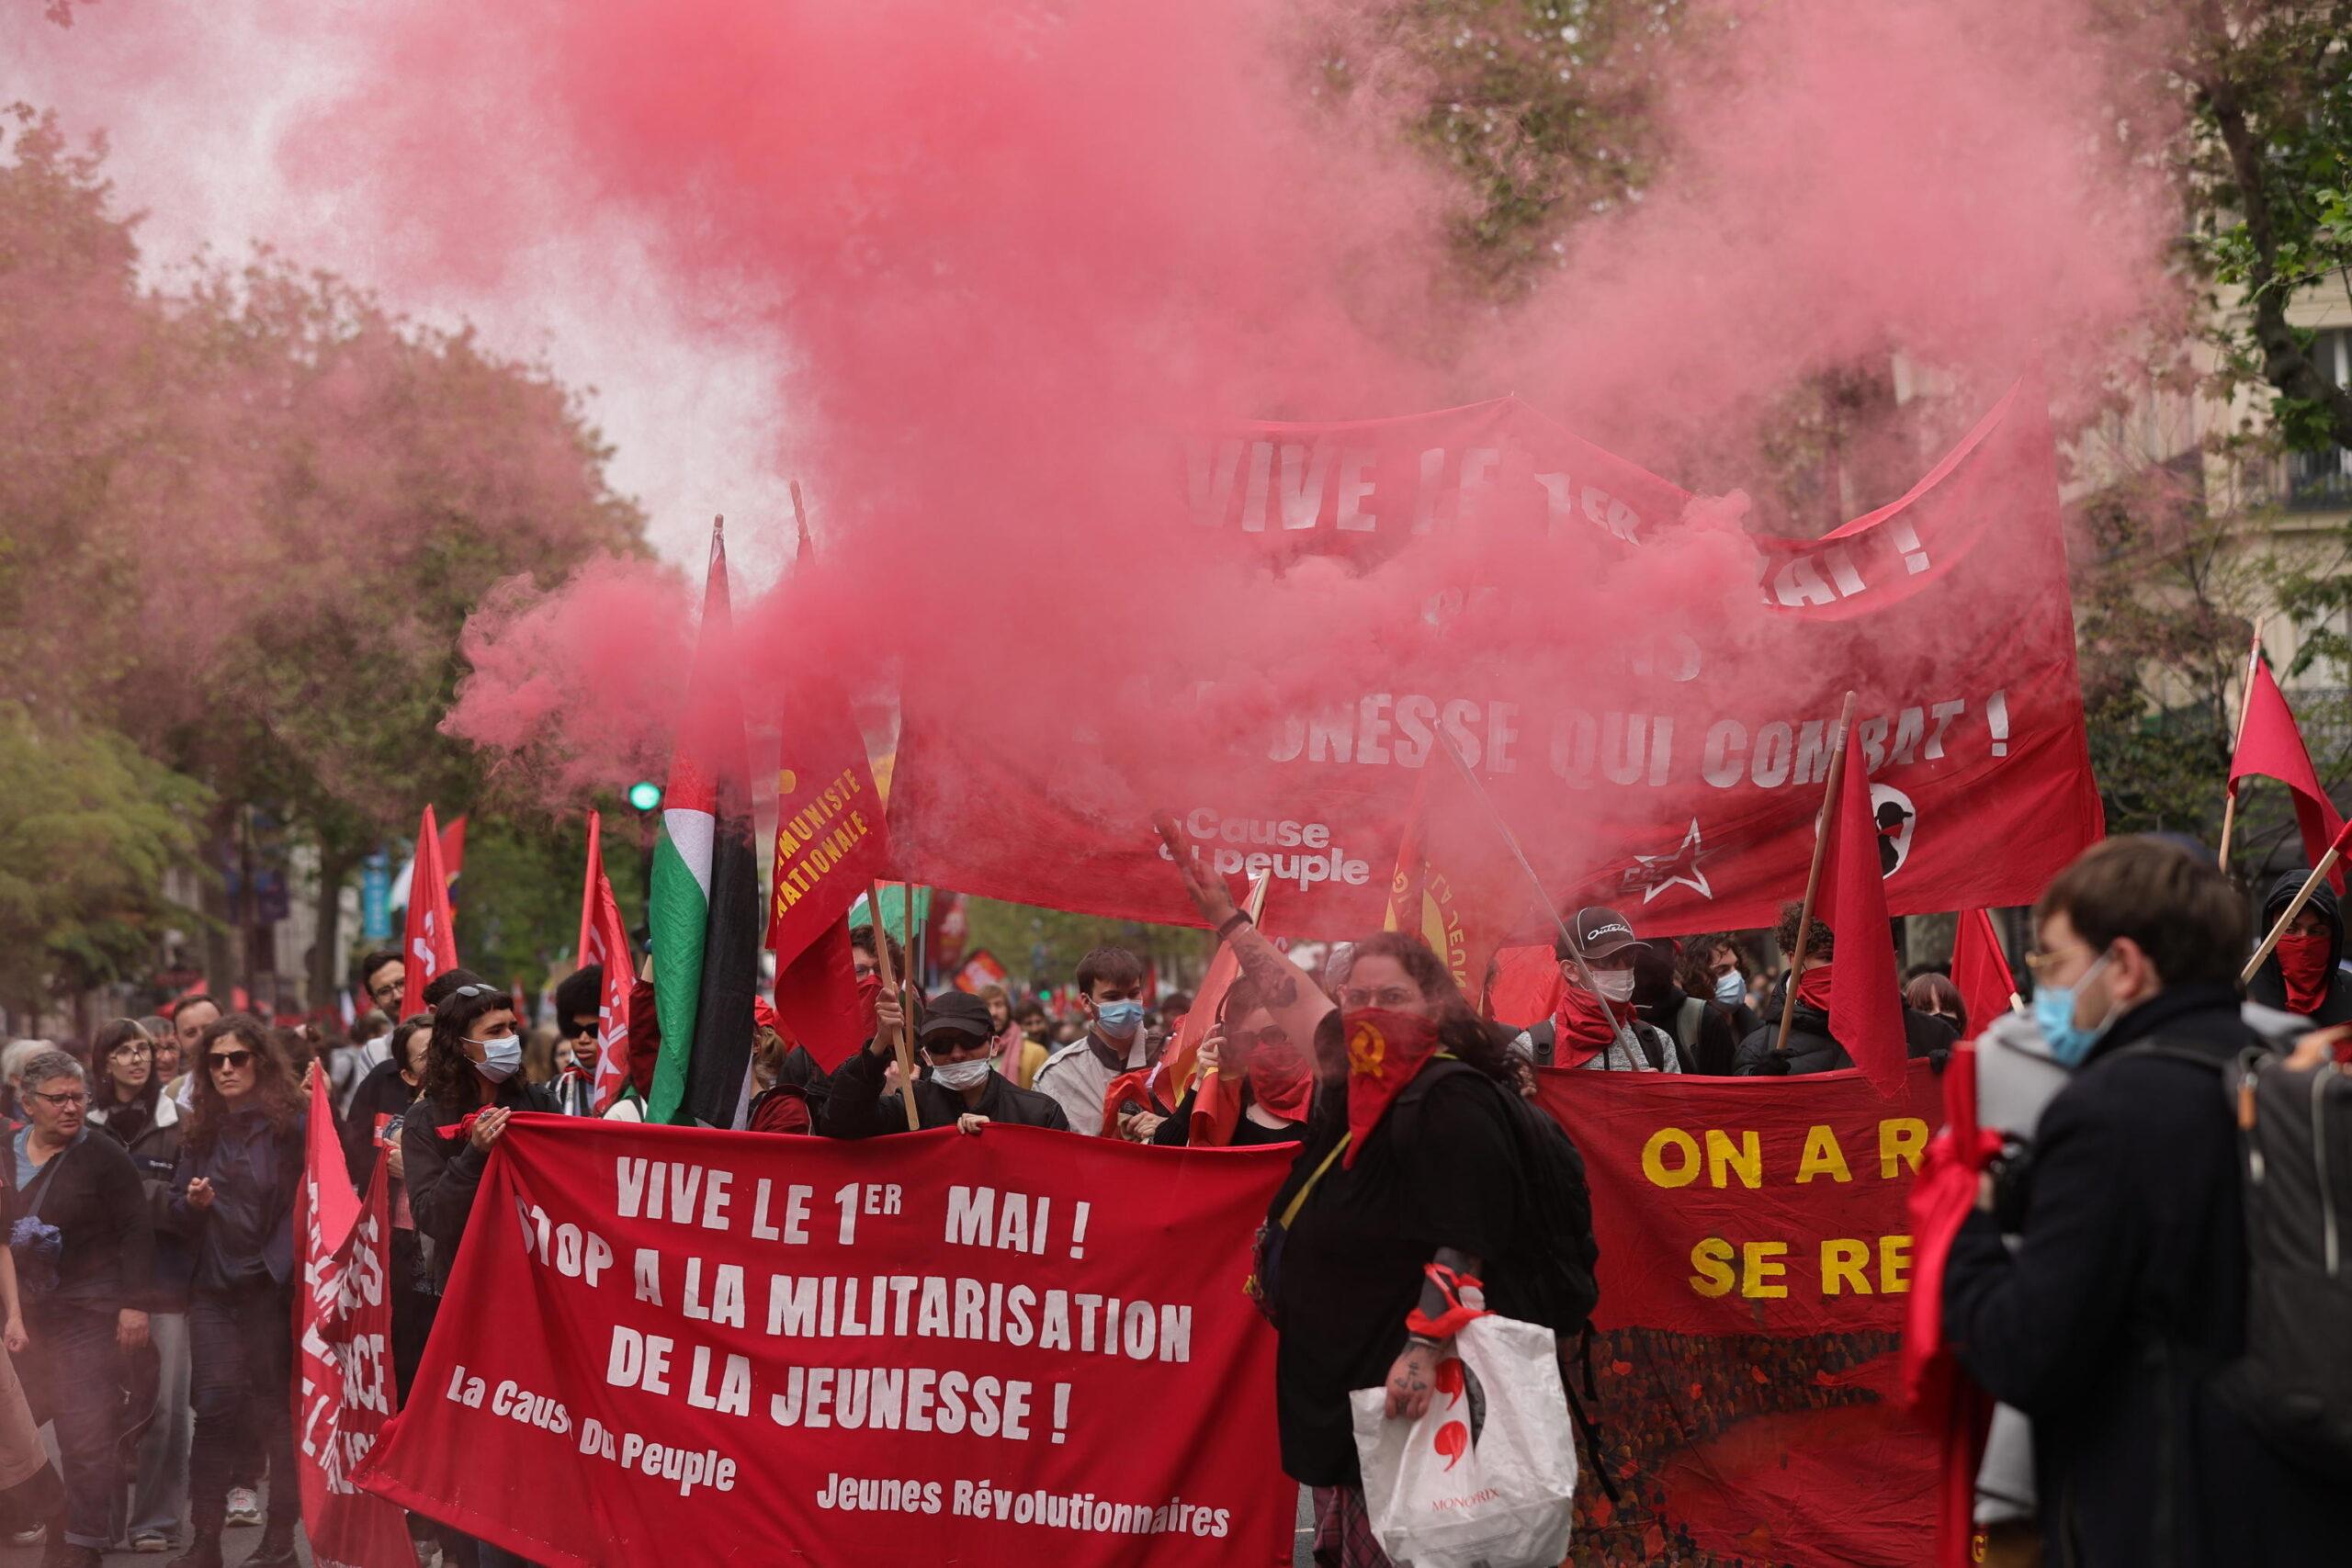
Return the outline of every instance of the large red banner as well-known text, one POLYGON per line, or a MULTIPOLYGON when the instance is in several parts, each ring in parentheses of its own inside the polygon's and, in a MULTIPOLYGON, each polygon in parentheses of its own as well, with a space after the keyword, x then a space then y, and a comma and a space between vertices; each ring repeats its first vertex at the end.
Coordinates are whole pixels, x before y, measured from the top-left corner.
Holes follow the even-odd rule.
POLYGON ((364 1201, 351 1186, 322 1073, 313 1081, 305 1176, 295 1215, 300 1248, 301 1289, 297 1303, 298 1368, 294 1414, 302 1513, 317 1568, 400 1568, 414 1557, 400 1510, 360 1490, 351 1479, 398 1406, 391 1364, 386 1167, 379 1159, 364 1201))
POLYGON ((1579 1146, 1591 1189, 1601 1292, 1593 1348, 1604 1465, 1621 1494, 1612 1506, 1597 1484, 1582 1484, 1572 1562, 1756 1568, 1797 1562, 1909 1567, 1931 1550, 1939 1454, 1935 1437, 1903 1410, 1898 1357, 1914 1260, 1905 1199, 1942 1101, 1928 1064, 1914 1063, 1902 1097, 1883 1099, 1857 1071, 1790 1078, 1721 1079, 1549 1069, 1539 1076, 1541 1100, 1579 1146))
POLYGON ((1447 742, 1482 780, 1555 891, 1618 904, 1645 934, 1765 925, 1803 884, 1844 692, 1859 692, 1855 740, 1868 764, 1889 908, 1894 914, 2023 903, 2102 829, 2086 740, 2049 427, 2032 382, 2015 387, 1906 497, 1815 540, 1745 534, 1671 485, 1577 440, 1511 399, 1402 420, 1260 427, 1194 455, 1186 551, 1262 568, 1248 624, 1306 623, 1359 592, 1372 618, 1261 671, 1216 671, 1216 630, 1082 649, 1111 716, 1149 706, 1159 742, 1091 738, 1085 723, 1045 744, 1016 727, 971 725, 960 703, 910 689, 890 807, 893 862, 900 874, 971 892, 1111 917, 1185 922, 1192 917, 1149 825, 1166 808, 1222 871, 1273 877, 1269 922, 1281 932, 1346 937, 1376 928, 1421 771, 1449 768, 1447 742), (1395 605, 1425 584, 1428 597, 1409 615, 1395 605))
POLYGON ((1281 1483, 1272 1407, 1272 1336, 1242 1292, 1252 1232, 1290 1156, 1285 1149, 1169 1152, 1006 1125, 968 1137, 947 1130, 847 1143, 520 1115, 492 1157, 408 1408, 361 1479, 373 1491, 551 1568, 639 1560, 684 1564, 791 1559, 814 1562, 1287 1563, 1295 1494, 1281 1483))

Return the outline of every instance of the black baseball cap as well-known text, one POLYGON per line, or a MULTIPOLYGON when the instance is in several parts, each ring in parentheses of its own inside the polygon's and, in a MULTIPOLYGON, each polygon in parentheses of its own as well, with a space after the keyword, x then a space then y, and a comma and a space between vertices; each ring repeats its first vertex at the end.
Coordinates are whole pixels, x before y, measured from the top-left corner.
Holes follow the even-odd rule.
POLYGON ((1576 911, 1572 925, 1577 942, 1588 959, 1609 956, 1640 942, 1624 916, 1613 908, 1603 907, 1586 907, 1576 911))
POLYGON ((935 994, 927 1002, 917 1032, 918 1039, 927 1041, 937 1035, 962 1034, 981 1040, 992 1039, 997 1032, 987 1004, 976 996, 952 987, 935 994))

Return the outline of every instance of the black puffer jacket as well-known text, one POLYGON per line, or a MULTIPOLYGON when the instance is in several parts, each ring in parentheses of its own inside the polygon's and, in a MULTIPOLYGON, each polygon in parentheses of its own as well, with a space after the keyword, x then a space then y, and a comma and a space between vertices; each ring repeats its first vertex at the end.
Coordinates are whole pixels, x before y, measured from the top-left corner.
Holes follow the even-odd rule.
MULTIPOLYGON (((2352 1021, 2352 979, 2339 966, 2344 956, 2345 931, 2340 903, 2333 889, 2323 882, 2306 907, 2324 918, 2332 938, 2327 963, 2328 990, 2309 1020, 2315 1028, 2352 1021)), ((2279 960, 2275 951, 2264 963, 2246 989, 2249 1000, 2283 1011, 2289 1010, 2279 960)), ((2308 872, 2289 872, 2274 882, 2266 898, 2259 931, 2267 932, 2308 876, 2308 872)))
MULTIPOLYGON (((446 1285, 471 1213, 477 1190, 491 1156, 472 1145, 466 1124, 467 1112, 452 1111, 430 1099, 418 1099, 407 1111, 401 1134, 404 1179, 418 1235, 432 1244, 433 1277, 436 1288, 446 1285)), ((548 1090, 513 1077, 501 1085, 492 1103, 512 1111, 559 1114, 559 1108, 548 1090)))
MULTIPOLYGON (((1785 1068, 1772 1052, 1779 1027, 1775 1018, 1756 1030, 1739 1045, 1734 1071, 1740 1076, 1799 1075, 1845 1069, 1855 1066, 1844 1047, 1830 1034, 1827 1013, 1801 1001, 1793 1011, 1785 1068)), ((1945 1021, 1905 1007, 1904 1012, 1907 1056, 1912 1059, 1928 1058, 1939 1067, 1958 1038, 1945 1021)))
POLYGON ((2352 1493, 2340 1477, 2266 1444, 2217 1392, 2215 1373, 2244 1348, 2246 1272, 2241 1155, 2219 1071, 2130 1049, 2153 1043, 2222 1063, 2254 1040, 2227 986, 2171 988, 2121 1016, 2040 1117, 2019 1240, 2013 1252, 1990 1213, 1972 1212, 1954 1240, 1944 1274, 1944 1335, 1978 1385, 2030 1416, 2047 1562, 2070 1568, 2140 1568, 2341 1562, 2352 1533, 2352 1493))

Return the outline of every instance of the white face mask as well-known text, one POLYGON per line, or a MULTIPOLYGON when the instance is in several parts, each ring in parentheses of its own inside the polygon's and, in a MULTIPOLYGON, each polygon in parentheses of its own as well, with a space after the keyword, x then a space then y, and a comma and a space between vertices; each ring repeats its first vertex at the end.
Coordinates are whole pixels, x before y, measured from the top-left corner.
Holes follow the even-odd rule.
POLYGON ((1623 1002, 1630 999, 1634 985, 1634 972, 1629 970, 1599 970, 1594 972, 1594 981, 1600 997, 1612 1002, 1623 1002))
POLYGON ((958 1092, 978 1087, 984 1083, 992 1068, 992 1063, 987 1057, 978 1057, 957 1062, 933 1065, 931 1070, 932 1078, 944 1089, 958 1092))

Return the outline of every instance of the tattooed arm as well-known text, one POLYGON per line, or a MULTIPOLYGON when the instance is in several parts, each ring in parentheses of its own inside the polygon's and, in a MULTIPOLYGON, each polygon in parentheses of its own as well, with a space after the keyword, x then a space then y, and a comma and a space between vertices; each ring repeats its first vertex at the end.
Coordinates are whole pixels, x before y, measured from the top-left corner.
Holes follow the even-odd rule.
MULTIPOLYGON (((1251 922, 1243 921, 1224 939, 1275 1021, 1304 1049, 1310 1049, 1317 1028, 1336 1006, 1297 965, 1290 962, 1251 922)), ((1212 930, 1223 929, 1238 910, 1222 877, 1194 856, 1173 820, 1163 816, 1154 823, 1200 916, 1212 930)))
MULTIPOLYGON (((1427 1411, 1432 1397, 1435 1367, 1444 1353, 1444 1343, 1416 1336, 1410 1338, 1393 1363, 1385 1385, 1385 1415, 1389 1418, 1417 1418, 1427 1411)), ((1461 1275, 1475 1276, 1481 1266, 1477 1257, 1442 1246, 1435 1251, 1434 1262, 1461 1275)), ((1435 1281, 1424 1278, 1419 1306, 1423 1316, 1437 1319, 1448 1310, 1448 1303, 1435 1281)))

